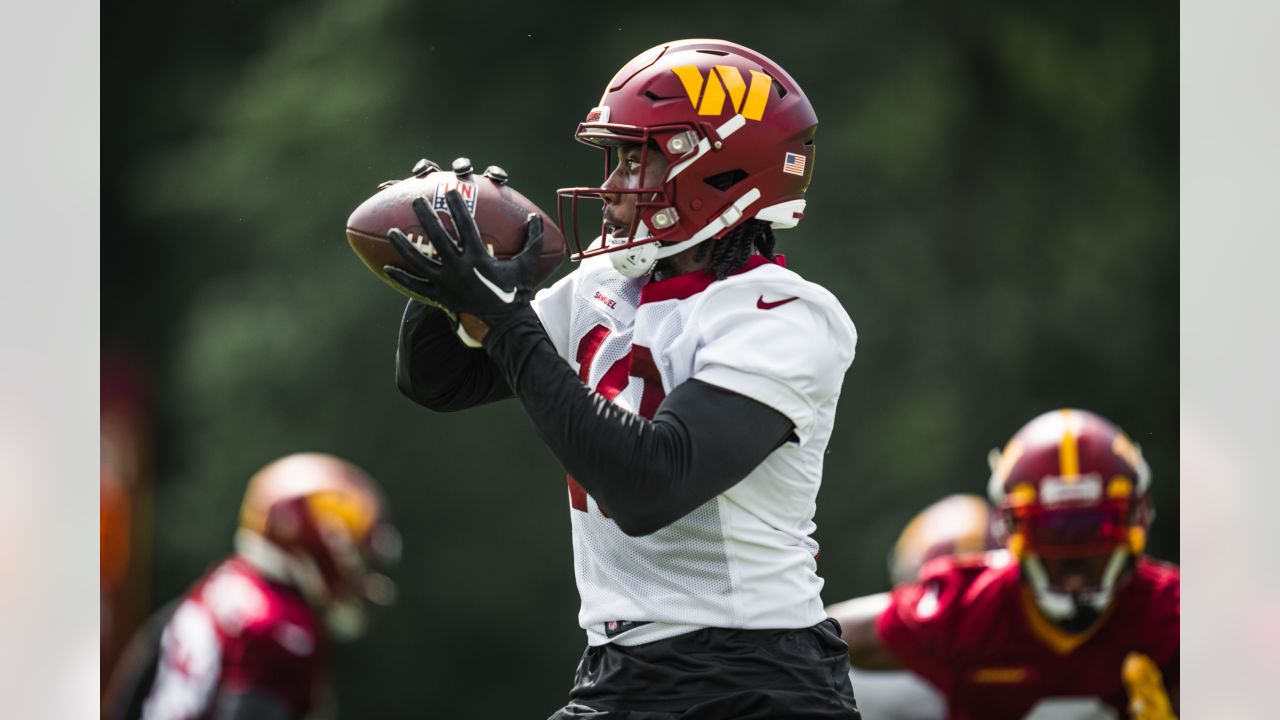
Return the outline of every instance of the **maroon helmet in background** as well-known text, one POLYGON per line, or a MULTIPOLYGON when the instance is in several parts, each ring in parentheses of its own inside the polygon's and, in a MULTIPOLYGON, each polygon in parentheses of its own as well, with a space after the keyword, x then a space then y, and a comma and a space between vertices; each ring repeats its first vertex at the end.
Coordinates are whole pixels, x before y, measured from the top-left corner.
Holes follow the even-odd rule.
POLYGON ((565 188, 559 190, 559 221, 575 248, 574 261, 608 252, 616 270, 631 278, 646 274, 657 260, 722 235, 751 218, 769 222, 773 228, 793 228, 804 215, 804 195, 813 173, 816 114, 804 93, 786 71, 765 56, 740 45, 722 40, 692 39, 666 43, 647 50, 628 62, 611 80, 597 106, 591 109, 574 134, 578 140, 606 151, 606 179, 611 172, 611 151, 617 145, 638 144, 642 146, 641 168, 649 151, 661 152, 669 162, 663 178, 641 178, 637 189, 565 188), (637 210, 629 227, 612 233, 601 223, 601 241, 584 246, 578 230, 578 199, 599 197, 605 193, 637 195, 637 210), (562 206, 569 201, 572 215, 566 224, 562 206))
POLYGON ((892 583, 896 585, 917 580, 921 569, 931 561, 939 557, 961 557, 981 554, 1002 547, 993 532, 994 514, 986 500, 974 494, 955 494, 943 498, 928 506, 910 520, 901 533, 890 554, 889 570, 892 583))
POLYGON ((301 453, 280 458, 258 471, 251 479, 244 498, 235 543, 237 553, 266 576, 297 587, 312 605, 322 610, 331 631, 342 640, 360 635, 365 625, 364 600, 385 605, 394 601, 395 586, 389 578, 371 570, 370 565, 388 564, 398 559, 401 538, 388 520, 385 501, 373 480, 360 468, 335 456, 319 453, 301 453))
POLYGON ((1142 552, 1153 515, 1149 493, 1152 476, 1138 446, 1118 427, 1094 413, 1076 409, 1062 409, 1042 414, 1020 429, 1001 451, 992 450, 989 496, 1000 512, 998 531, 1024 570, 1024 579, 1034 591, 1037 604, 1050 619, 1061 622, 1102 613, 1111 602, 1117 581, 1133 557, 1142 552), (1098 571, 1089 587, 1067 589, 1059 586, 1053 569, 1062 562, 1080 562, 1091 560, 1098 571))

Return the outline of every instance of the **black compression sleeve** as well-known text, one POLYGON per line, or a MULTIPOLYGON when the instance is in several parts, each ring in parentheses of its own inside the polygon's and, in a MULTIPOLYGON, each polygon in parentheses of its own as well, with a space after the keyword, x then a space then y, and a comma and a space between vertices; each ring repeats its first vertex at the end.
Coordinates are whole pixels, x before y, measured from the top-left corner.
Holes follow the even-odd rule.
POLYGON ((465 346, 456 335, 448 317, 438 308, 411 300, 406 306, 400 329, 396 361, 396 382, 402 393, 419 404, 434 410, 445 412, 461 410, 510 397, 514 394, 486 353, 465 346))
POLYGON ((740 481, 792 435, 793 424, 787 417, 772 408, 747 397, 694 379, 681 384, 661 403, 651 421, 625 410, 588 388, 556 352, 534 312, 527 307, 499 329, 491 329, 483 345, 518 396, 539 433, 561 463, 628 535, 644 535, 660 530, 740 481))

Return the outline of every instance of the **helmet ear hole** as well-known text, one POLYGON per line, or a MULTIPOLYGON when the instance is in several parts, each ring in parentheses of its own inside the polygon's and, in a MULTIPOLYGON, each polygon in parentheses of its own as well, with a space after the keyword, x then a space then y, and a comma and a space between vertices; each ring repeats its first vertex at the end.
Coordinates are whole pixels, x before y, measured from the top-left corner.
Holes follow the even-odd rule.
POLYGON ((743 169, 734 169, 704 178, 704 183, 720 191, 726 191, 749 176, 743 169))

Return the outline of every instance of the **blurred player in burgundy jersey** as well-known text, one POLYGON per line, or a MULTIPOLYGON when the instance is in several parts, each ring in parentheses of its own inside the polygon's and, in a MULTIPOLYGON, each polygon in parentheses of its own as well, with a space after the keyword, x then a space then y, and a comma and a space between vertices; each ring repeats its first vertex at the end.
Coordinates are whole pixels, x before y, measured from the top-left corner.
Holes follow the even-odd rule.
MULTIPOLYGON (((932 504, 913 517, 903 529, 890 556, 888 565, 891 582, 896 586, 916 581, 925 567, 936 558, 952 556, 970 558, 1000 547, 992 533, 993 515, 987 502, 977 495, 958 494, 946 497, 932 504)), ((866 717, 878 720, 939 720, 945 717, 945 703, 939 692, 910 670, 887 670, 869 671, 852 668, 851 677, 860 709, 866 717)))
POLYGON ((364 600, 385 604, 393 600, 394 586, 388 578, 369 570, 370 561, 391 562, 399 553, 399 537, 386 518, 385 505, 373 480, 362 469, 331 455, 312 453, 287 456, 266 466, 251 479, 242 508, 235 554, 218 564, 177 603, 171 614, 158 615, 130 650, 103 710, 106 717, 141 717, 147 720, 290 720, 322 716, 332 711, 327 674, 327 638, 352 639, 364 631, 364 600))
POLYGON ((1179 568, 1142 555, 1151 520, 1150 473, 1139 449, 1118 427, 1088 411, 1065 409, 1042 414, 1026 425, 993 457, 989 493, 999 512, 997 528, 1008 550, 975 557, 940 557, 923 567, 918 581, 899 586, 889 593, 852 600, 828 609, 841 624, 853 664, 863 668, 907 667, 928 680, 944 694, 952 719, 1172 718, 1178 684, 1180 592, 1179 568))

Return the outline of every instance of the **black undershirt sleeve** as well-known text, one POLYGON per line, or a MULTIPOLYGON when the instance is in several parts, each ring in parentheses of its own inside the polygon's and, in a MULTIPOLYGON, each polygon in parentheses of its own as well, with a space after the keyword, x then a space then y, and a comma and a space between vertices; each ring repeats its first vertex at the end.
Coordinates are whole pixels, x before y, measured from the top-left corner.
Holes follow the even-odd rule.
POLYGON ((541 437, 575 480, 584 487, 626 534, 636 536, 657 532, 743 479, 776 449, 793 436, 794 425, 785 415, 751 398, 694 379, 676 387, 659 406, 651 420, 621 408, 583 384, 576 373, 555 350, 532 308, 525 307, 506 323, 488 333, 483 345, 508 386, 514 389, 541 437))
POLYGON ((480 350, 466 347, 456 335, 448 317, 438 308, 411 300, 406 306, 400 329, 396 360, 396 382, 402 393, 416 402, 430 409, 443 412, 457 411, 512 397, 513 392, 488 355, 480 350))

